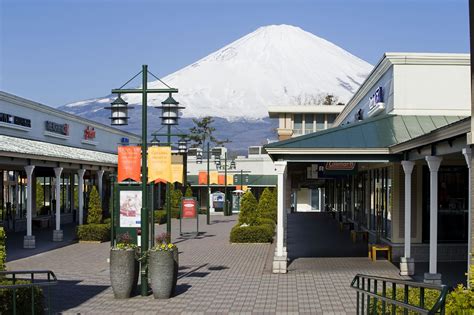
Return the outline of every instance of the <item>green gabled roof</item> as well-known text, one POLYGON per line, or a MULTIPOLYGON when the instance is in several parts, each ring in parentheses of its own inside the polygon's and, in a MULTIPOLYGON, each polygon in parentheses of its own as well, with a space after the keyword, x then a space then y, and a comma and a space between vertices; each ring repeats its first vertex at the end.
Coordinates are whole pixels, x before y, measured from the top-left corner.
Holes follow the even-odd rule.
POLYGON ((387 148, 394 145, 405 142, 431 132, 436 129, 443 127, 456 122, 464 118, 463 116, 411 116, 386 114, 356 122, 338 126, 333 128, 285 140, 265 145, 267 149, 316 148, 341 149, 344 148, 387 148))

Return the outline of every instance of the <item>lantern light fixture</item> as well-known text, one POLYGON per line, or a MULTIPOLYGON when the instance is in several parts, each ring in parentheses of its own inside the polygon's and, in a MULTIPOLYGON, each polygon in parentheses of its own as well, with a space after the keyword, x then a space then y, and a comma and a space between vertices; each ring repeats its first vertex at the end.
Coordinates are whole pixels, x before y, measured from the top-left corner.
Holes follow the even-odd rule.
POLYGON ((156 108, 161 108, 163 114, 159 117, 162 119, 162 125, 178 125, 178 119, 180 118, 179 111, 180 109, 184 109, 186 107, 180 106, 179 107, 179 102, 178 102, 173 98, 171 92, 168 97, 165 101, 161 102, 162 106, 156 106, 156 108))
POLYGON ((119 126, 122 125, 128 125, 128 109, 133 109, 133 107, 129 107, 127 102, 121 98, 120 94, 118 94, 117 98, 112 102, 110 107, 105 107, 105 109, 110 109, 111 111, 111 117, 109 117, 111 120, 111 125, 119 126))

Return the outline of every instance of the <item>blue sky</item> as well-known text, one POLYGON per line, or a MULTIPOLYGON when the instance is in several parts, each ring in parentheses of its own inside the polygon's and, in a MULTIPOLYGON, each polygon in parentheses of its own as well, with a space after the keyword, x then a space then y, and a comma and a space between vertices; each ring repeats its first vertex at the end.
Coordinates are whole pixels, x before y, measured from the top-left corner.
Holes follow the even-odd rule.
POLYGON ((176 0, 172 1, 148 0, 0 0, 0 89, 24 97, 52 106, 59 106, 73 101, 107 95, 112 88, 119 86, 139 71, 142 64, 148 64, 151 71, 162 77, 179 69, 199 59, 261 26, 272 24, 291 24, 329 40, 374 65, 385 51, 436 52, 469 52, 468 0, 314 0, 310 1, 296 0, 206 0, 176 0))

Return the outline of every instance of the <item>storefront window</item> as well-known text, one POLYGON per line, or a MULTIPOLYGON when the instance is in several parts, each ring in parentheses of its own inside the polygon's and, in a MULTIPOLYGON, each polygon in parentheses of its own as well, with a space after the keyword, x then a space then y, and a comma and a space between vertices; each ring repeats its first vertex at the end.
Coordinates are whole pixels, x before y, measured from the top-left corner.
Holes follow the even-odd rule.
POLYGON ((304 115, 305 119, 305 134, 308 134, 313 132, 313 114, 306 114, 304 115))
POLYGON ((301 135, 302 133, 302 114, 295 114, 294 117, 294 124, 293 131, 294 135, 301 135))
POLYGON ((325 128, 325 115, 323 114, 316 114, 316 129, 317 131, 324 130, 325 128))

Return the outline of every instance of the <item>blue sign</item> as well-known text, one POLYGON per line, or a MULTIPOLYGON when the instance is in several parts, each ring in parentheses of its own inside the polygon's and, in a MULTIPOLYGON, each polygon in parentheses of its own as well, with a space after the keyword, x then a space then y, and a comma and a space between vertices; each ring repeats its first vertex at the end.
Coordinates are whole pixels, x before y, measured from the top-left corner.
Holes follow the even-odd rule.
POLYGON ((121 139, 121 144, 129 144, 129 138, 123 137, 121 139))
POLYGON ((382 87, 378 87, 374 94, 370 97, 369 98, 369 110, 372 110, 378 103, 382 103, 383 101, 383 92, 382 87))

